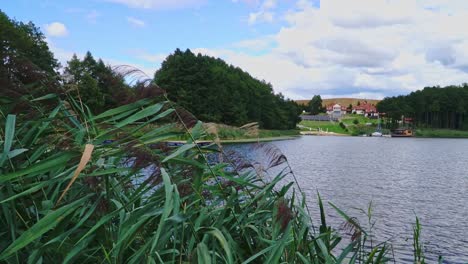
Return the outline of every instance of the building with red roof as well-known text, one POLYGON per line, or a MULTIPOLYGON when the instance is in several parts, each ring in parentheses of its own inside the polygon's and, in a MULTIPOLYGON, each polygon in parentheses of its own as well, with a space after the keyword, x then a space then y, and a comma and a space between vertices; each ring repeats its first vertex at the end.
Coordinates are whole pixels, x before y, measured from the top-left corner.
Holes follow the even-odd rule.
POLYGON ((357 106, 353 106, 352 111, 352 113, 368 116, 369 117, 374 116, 378 116, 378 112, 375 105, 371 104, 369 104, 366 102, 357 106))

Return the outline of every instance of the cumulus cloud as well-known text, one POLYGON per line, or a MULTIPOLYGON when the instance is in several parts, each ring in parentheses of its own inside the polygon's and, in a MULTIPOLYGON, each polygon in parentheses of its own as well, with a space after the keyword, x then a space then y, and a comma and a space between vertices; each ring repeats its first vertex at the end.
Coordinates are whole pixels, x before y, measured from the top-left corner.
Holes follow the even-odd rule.
POLYGON ((107 1, 126 5, 132 8, 153 9, 172 9, 191 8, 200 6, 204 4, 207 0, 173 0, 167 1, 169 0, 105 0, 107 1))
POLYGON ((264 0, 261 5, 258 11, 250 13, 248 19, 248 23, 249 25, 253 25, 257 23, 262 23, 266 22, 269 23, 273 22, 275 14, 274 10, 277 4, 276 0, 264 0))
POLYGON ((274 36, 265 36, 260 38, 254 39, 248 39, 237 42, 233 44, 233 47, 253 51, 264 51, 270 49, 275 43, 274 36))
POLYGON ((63 23, 57 22, 53 22, 53 23, 45 25, 45 30, 47 35, 53 37, 63 37, 68 35, 68 31, 66 27, 63 23))
POLYGON ((251 13, 249 15, 248 21, 249 25, 252 25, 257 23, 266 22, 272 22, 274 18, 274 13, 269 11, 261 11, 257 12, 251 13))
POLYGON ((136 27, 143 27, 145 26, 145 22, 142 20, 132 17, 127 17, 127 22, 136 27))
MULTIPOLYGON (((284 24, 276 33, 243 40, 221 48, 195 48, 193 52, 223 58, 229 63, 242 68, 257 78, 272 83, 275 91, 295 99, 308 99, 315 94, 321 94, 324 98, 337 97, 350 97, 378 99, 388 96, 408 93, 426 86, 460 84, 468 81, 468 32, 464 27, 468 13, 468 2, 456 0, 451 1, 435 0, 322 0, 319 7, 306 0, 298 0, 293 8, 280 16, 276 1, 244 0, 233 0, 233 2, 245 2, 256 7, 257 11, 250 14, 249 23, 271 22, 280 17, 284 24)), ((156 54, 140 51, 133 55, 143 62, 158 64, 165 58, 165 54, 156 54)))
POLYGON ((155 63, 156 63, 160 64, 167 56, 167 54, 157 53, 151 53, 141 49, 135 49, 128 52, 138 59, 144 62, 155 63))
MULTIPOLYGON (((256 77, 271 82, 275 90, 293 98, 309 98, 316 93, 328 96, 351 96, 375 98, 408 93, 426 86, 460 84, 468 81, 468 32, 465 26, 468 15, 468 2, 457 0, 450 1, 438 0, 354 0, 321 0, 319 8, 306 0, 299 0, 292 9, 287 12, 281 17, 286 24, 275 34, 243 41, 236 44, 245 47, 261 47, 266 51, 259 54, 248 50, 210 49, 198 49, 203 53, 224 58, 229 62, 246 70, 256 77)), ((258 22, 255 16, 251 22, 258 22)), ((258 4, 263 5, 264 1, 258 4)))

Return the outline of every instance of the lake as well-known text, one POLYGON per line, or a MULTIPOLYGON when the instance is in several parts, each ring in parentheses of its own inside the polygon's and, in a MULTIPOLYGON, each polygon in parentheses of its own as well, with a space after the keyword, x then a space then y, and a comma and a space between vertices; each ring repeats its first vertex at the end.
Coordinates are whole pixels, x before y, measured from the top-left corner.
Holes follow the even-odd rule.
MULTIPOLYGON (((351 216, 356 216, 364 227, 367 222, 366 216, 356 208, 366 209, 371 201, 373 205, 373 218, 376 222, 373 233, 379 242, 388 240, 392 243, 397 263, 408 263, 413 261, 412 244, 412 232, 416 214, 420 219, 422 226, 422 237, 426 252, 426 257, 429 263, 436 262, 439 255, 443 255, 445 263, 468 263, 468 140, 461 139, 380 138, 304 136, 296 140, 278 141, 273 143, 286 155, 302 189, 306 194, 313 217, 314 225, 318 226, 319 222, 316 192, 319 191, 323 200, 332 202, 351 216)), ((252 144, 230 146, 253 159, 262 160, 266 154, 259 150, 253 151, 252 144)), ((329 223, 335 228, 339 228, 344 221, 329 205, 328 207, 329 223)), ((292 177, 288 176, 288 181, 293 181, 292 177)))

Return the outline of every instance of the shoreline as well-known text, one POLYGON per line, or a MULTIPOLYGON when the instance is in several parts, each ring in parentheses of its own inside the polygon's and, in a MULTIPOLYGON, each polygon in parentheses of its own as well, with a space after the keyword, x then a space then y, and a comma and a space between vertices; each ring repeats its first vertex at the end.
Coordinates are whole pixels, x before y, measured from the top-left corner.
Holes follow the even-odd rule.
POLYGON ((297 139, 301 137, 301 135, 296 135, 298 136, 284 136, 274 137, 256 138, 236 139, 224 139, 220 140, 221 143, 226 144, 235 144, 263 142, 279 141, 288 140, 292 140, 297 139))
MULTIPOLYGON (((279 141, 288 140, 292 140, 297 139, 301 137, 301 135, 296 135, 298 136, 285 136, 273 137, 255 138, 233 139, 222 139, 221 138, 220 143, 225 144, 242 144, 249 143, 264 142, 279 141)), ((183 140, 170 140, 165 143, 178 145, 181 144, 186 144, 187 141, 183 140)), ((196 141, 197 144, 204 145, 214 144, 216 142, 213 140, 202 140, 200 141, 196 141)))
POLYGON ((301 130, 300 135, 311 136, 338 136, 342 137, 349 136, 351 137, 352 136, 351 134, 347 134, 331 132, 327 132, 311 131, 302 131, 301 130))

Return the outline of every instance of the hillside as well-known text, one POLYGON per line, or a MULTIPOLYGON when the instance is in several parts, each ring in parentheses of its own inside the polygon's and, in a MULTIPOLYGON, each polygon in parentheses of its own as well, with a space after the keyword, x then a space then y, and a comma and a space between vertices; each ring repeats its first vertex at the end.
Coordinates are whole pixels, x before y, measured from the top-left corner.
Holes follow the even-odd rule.
MULTIPOLYGON (((376 105, 377 103, 381 101, 382 100, 370 99, 350 98, 332 98, 328 99, 322 99, 322 105, 325 106, 332 104, 337 103, 343 106, 348 106, 349 104, 356 105, 357 105, 358 101, 362 103, 362 102, 367 101, 368 103, 376 105)), ((296 100, 296 102, 300 105, 306 105, 311 100, 296 100)))
POLYGON ((241 126, 247 123, 258 122, 261 128, 268 129, 294 129, 300 120, 298 116, 301 111, 298 105, 293 101, 285 98, 280 94, 274 94, 271 84, 256 79, 241 69, 228 64, 220 59, 193 53, 189 50, 183 51, 177 49, 174 53, 167 57, 160 68, 155 74, 154 80, 158 85, 166 90, 170 99, 190 112, 202 121, 220 123, 235 126, 241 126))

